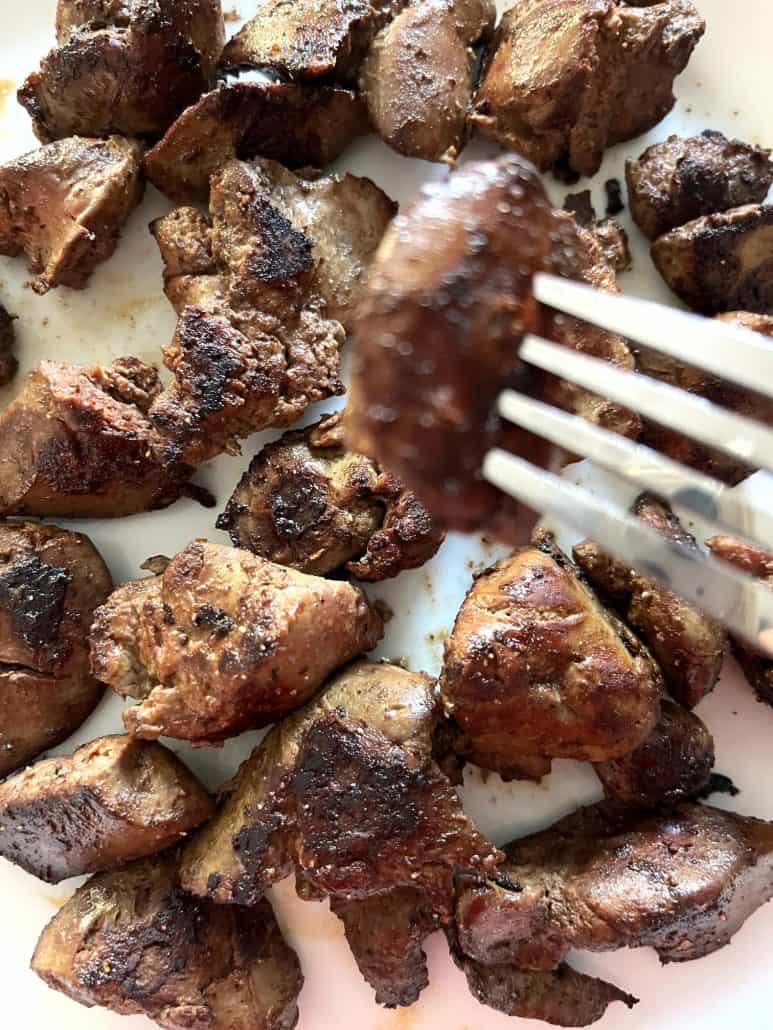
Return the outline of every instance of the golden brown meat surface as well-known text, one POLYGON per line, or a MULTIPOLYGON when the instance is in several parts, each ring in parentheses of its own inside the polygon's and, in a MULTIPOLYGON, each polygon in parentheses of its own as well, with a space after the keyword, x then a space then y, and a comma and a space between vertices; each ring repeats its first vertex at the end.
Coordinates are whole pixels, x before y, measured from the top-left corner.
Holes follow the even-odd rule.
MULTIPOLYGON (((654 580, 642 575, 627 565, 607 555, 599 544, 585 540, 573 548, 573 558, 593 586, 607 603, 614 607, 647 646, 661 667, 668 690, 681 705, 691 709, 714 688, 719 677, 727 643, 727 636, 721 625, 654 580)), ((633 511, 642 521, 668 539, 688 547, 697 556, 700 552, 694 537, 685 530, 677 517, 666 504, 645 493, 634 504, 633 511)))
POLYGON ((90 715, 102 696, 103 688, 89 673, 87 636, 95 608, 107 598, 112 587, 111 577, 101 557, 87 537, 51 526, 28 522, 4 522, 0 524, 0 778, 23 765, 44 750, 62 742, 90 715))
POLYGON ((57 13, 58 45, 43 58, 40 69, 29 76, 17 95, 33 120, 34 132, 44 142, 79 135, 99 137, 115 134, 145 138, 159 137, 183 109, 194 102, 209 85, 224 41, 224 26, 220 0, 70 0, 60 0, 57 13))
POLYGON ((188 202, 208 199, 210 177, 234 159, 248 160, 260 156, 297 168, 325 166, 334 161, 353 140, 369 130, 365 104, 352 90, 325 85, 317 86, 302 83, 237 81, 221 84, 183 112, 160 141, 146 154, 145 171, 150 181, 175 201, 188 202))
POLYGON ((651 250, 653 260, 662 277, 677 296, 693 309, 704 314, 741 310, 763 314, 773 314, 773 205, 751 204, 698 218, 659 237, 653 244, 651 250))
MULTIPOLYGON (((733 411, 773 427, 773 401, 742 387, 735 386, 696 368, 681 364, 655 352, 641 350, 636 356, 638 370, 647 375, 679 387, 733 411)), ((734 486, 755 471, 737 458, 706 447, 682 434, 645 419, 641 441, 674 459, 734 486)), ((744 311, 733 311, 717 316, 719 320, 756 333, 773 341, 773 317, 744 311)))
POLYGON ((202 744, 218 742, 250 728, 267 725, 305 703, 333 670, 375 646, 383 632, 383 617, 351 584, 314 578, 263 560, 243 550, 196 541, 179 553, 162 573, 120 586, 96 613, 91 635, 91 663, 95 675, 122 696, 139 698, 141 703, 124 711, 126 730, 145 739, 168 735, 202 744))
POLYGON ((341 414, 324 416, 309 428, 288 433, 259 451, 243 475, 216 525, 228 531, 234 544, 274 562, 316 575, 325 575, 343 566, 359 579, 375 581, 390 578, 404 570, 419 567, 435 554, 444 537, 417 498, 377 462, 345 449, 341 414))
POLYGON ((473 105, 472 120, 484 135, 524 155, 543 171, 564 160, 578 173, 591 176, 599 169, 605 148, 638 135, 655 126, 674 106, 673 82, 686 66, 706 27, 690 0, 667 0, 631 5, 610 0, 522 0, 506 12, 499 24, 473 105))
POLYGON ((402 4, 400 0, 298 0, 290 5, 282 0, 260 0, 255 16, 242 27, 225 47, 220 62, 222 68, 248 67, 272 69, 294 80, 330 78, 337 82, 354 82, 361 62, 375 34, 384 22, 402 4))
POLYGON ((520 969, 547 970, 557 968, 570 948, 602 952, 627 947, 654 947, 663 963, 698 959, 726 945, 750 915, 773 895, 773 824, 692 802, 647 812, 605 802, 577 810, 548 829, 510 844, 496 882, 462 885, 458 893, 456 914, 461 952, 484 965, 508 964, 520 969))
POLYGON ((375 130, 389 146, 406 156, 432 161, 453 160, 466 143, 468 110, 474 88, 477 65, 476 48, 492 36, 496 15, 494 0, 416 0, 401 11, 376 36, 361 67, 359 83, 375 130))
POLYGON ((652 733, 636 748, 626 755, 595 765, 595 770, 601 781, 608 799, 641 808, 653 808, 663 804, 671 804, 695 797, 708 785, 714 763, 714 742, 710 731, 697 715, 666 699, 662 699, 660 719, 652 733))
POLYGON ((142 198, 144 186, 141 176, 142 149, 139 144, 114 136, 104 140, 73 138, 53 143, 0 166, 0 253, 11 256, 26 255, 30 271, 37 275, 32 287, 41 294, 58 285, 79 289, 84 288, 97 265, 112 256, 126 220, 142 198))
POLYGON ((107 736, 83 745, 71 756, 43 759, 0 784, 0 854, 44 881, 55 883, 73 876, 106 870, 160 851, 175 844, 191 830, 214 815, 215 805, 203 787, 176 755, 156 742, 143 741, 127 736, 107 736))
POLYGON ((4 306, 0 303, 0 387, 7 385, 14 377, 18 368, 18 362, 13 352, 15 341, 14 318, 7 311, 4 306))
POLYGON ((165 469, 153 456, 154 433, 146 412, 161 386, 155 369, 134 358, 122 358, 106 368, 43 362, 30 374, 24 388, 0 416, 0 514, 77 517, 117 517, 164 507, 179 498, 191 469, 165 469))
POLYGON ((549 758, 560 757, 598 762, 623 755, 639 745, 653 729, 659 716, 660 672, 646 649, 614 615, 602 606, 569 559, 558 550, 549 534, 535 534, 533 546, 522 548, 478 576, 463 603, 446 646, 440 687, 446 715, 456 722, 468 739, 467 758, 477 764, 508 777, 538 778, 549 770, 549 758))
POLYGON ((237 452, 239 438, 269 426, 285 426, 296 420, 310 404, 344 391, 339 378, 339 357, 350 315, 364 275, 394 209, 392 202, 370 180, 349 175, 302 178, 270 160, 257 160, 251 163, 232 161, 213 177, 209 220, 191 208, 178 209, 152 225, 165 265, 165 290, 179 317, 175 338, 165 350, 165 362, 176 378, 152 406, 149 417, 163 440, 161 454, 164 462, 197 464, 224 451, 237 452))
MULTIPOLYGON (((716 536, 706 541, 714 556, 735 566, 741 571, 764 581, 773 588, 773 553, 728 536, 716 536)), ((752 648, 744 641, 731 637, 733 652, 746 678, 761 700, 773 706, 773 660, 768 656, 752 648)))
POLYGON ((464 813, 458 795, 432 759, 432 734, 440 711, 434 683, 427 675, 408 672, 396 666, 359 661, 333 679, 311 703, 275 727, 242 767, 218 815, 185 846, 181 879, 186 889, 221 903, 253 904, 269 886, 294 872, 303 894, 349 900, 365 899, 407 887, 420 892, 440 918, 450 917, 451 885, 456 870, 494 871, 498 852, 478 834, 464 813))
POLYGON ((760 203, 764 201, 773 182, 773 163, 768 150, 736 140, 728 140, 721 132, 707 130, 697 137, 683 138, 673 135, 664 142, 649 147, 638 160, 629 160, 626 164, 626 176, 632 216, 639 228, 651 240, 699 217, 752 203, 760 203))
POLYGON ((41 933, 32 961, 32 968, 48 985, 87 1007, 99 1005, 121 1014, 145 1015, 168 1030, 292 1030, 298 1021, 297 997, 304 982, 296 955, 283 938, 268 900, 250 909, 217 906, 205 900, 192 898, 179 888, 176 853, 168 852, 96 876, 78 890, 41 933))

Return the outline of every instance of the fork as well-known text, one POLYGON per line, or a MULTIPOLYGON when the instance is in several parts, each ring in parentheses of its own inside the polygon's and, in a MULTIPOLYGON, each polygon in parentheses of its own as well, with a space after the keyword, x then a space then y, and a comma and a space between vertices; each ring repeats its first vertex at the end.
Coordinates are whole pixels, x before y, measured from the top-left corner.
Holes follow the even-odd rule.
MULTIPOLYGON (((616 504, 502 449, 492 449, 483 460, 483 476, 492 484, 539 512, 550 514, 603 546, 608 553, 691 601, 757 649, 773 657, 773 591, 767 585, 706 554, 666 539, 616 504)), ((773 515, 735 489, 670 459, 649 448, 525 395, 506 389, 497 400, 500 416, 607 470, 616 479, 634 483, 683 510, 706 520, 711 533, 728 533, 773 550, 773 515)), ((650 302, 604 292, 551 275, 539 274, 534 279, 534 293, 539 302, 773 399, 773 347, 749 331, 650 302)), ((574 383, 758 469, 773 470, 773 430, 686 391, 529 334, 520 344, 519 357, 525 362, 574 383)))

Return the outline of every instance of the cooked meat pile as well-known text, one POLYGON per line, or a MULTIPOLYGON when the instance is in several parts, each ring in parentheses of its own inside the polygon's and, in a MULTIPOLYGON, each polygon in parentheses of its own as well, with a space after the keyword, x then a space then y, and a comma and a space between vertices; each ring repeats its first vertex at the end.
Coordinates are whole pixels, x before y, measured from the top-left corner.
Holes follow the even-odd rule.
POLYGON ((192 897, 180 890, 176 854, 171 852, 135 862, 116 871, 99 874, 79 889, 44 929, 33 956, 32 969, 50 986, 86 1006, 100 1005, 119 1013, 145 1015, 169 1030, 292 1030, 298 1019, 297 999, 304 981, 296 955, 284 940, 268 900, 250 909, 220 906, 192 897))
POLYGON ((185 834, 214 815, 215 805, 197 779, 170 750, 155 742, 138 740, 128 736, 107 736, 82 746, 70 757, 49 758, 36 763, 0 784, 0 854, 43 880, 54 883, 73 876, 110 869, 131 860, 153 854, 177 843, 185 834))
MULTIPOLYGON (((636 356, 639 371, 703 397, 739 414, 773 426, 773 400, 741 387, 734 386, 701 370, 687 366, 653 351, 639 351, 636 356)), ((674 459, 731 484, 736 484, 756 470, 744 464, 737 458, 706 447, 679 433, 645 420, 641 441, 674 459)), ((773 339, 773 317, 748 312, 736 311, 717 316, 720 320, 773 339)))
MULTIPOLYGON (((648 647, 659 664, 668 690, 681 705, 692 708, 714 688, 719 677, 727 642, 726 633, 720 625, 654 580, 642 575, 626 564, 611 557, 596 543, 586 541, 573 548, 574 560, 604 600, 615 608, 648 647)), ((645 493, 634 504, 633 511, 644 523, 669 539, 687 547, 696 554, 700 553, 694 537, 685 530, 676 516, 666 504, 645 493)))
POLYGON ((558 968, 571 948, 603 952, 624 947, 654 947, 663 963, 697 959, 726 945, 745 921, 773 892, 773 824, 702 805, 686 803, 653 811, 630 809, 606 802, 578 810, 546 830, 510 844, 496 878, 484 883, 471 881, 458 891, 456 915, 461 953, 484 966, 509 965, 521 970, 548 970, 558 968))
POLYGON ((658 722, 661 674, 647 650, 619 619, 604 608, 581 578, 575 565, 556 547, 550 534, 539 532, 534 534, 532 546, 524 547, 478 576, 464 601, 446 645, 441 682, 442 699, 447 716, 455 721, 465 735, 464 754, 474 763, 506 777, 539 778, 550 770, 550 758, 559 757, 600 762, 627 754, 645 740, 658 722))
POLYGON ((355 138, 370 131, 365 105, 351 90, 333 87, 259 81, 237 81, 221 84, 181 114, 160 142, 146 155, 145 170, 150 181, 175 201, 183 203, 208 199, 210 178, 234 158, 246 160, 259 156, 275 160, 294 168, 322 167, 334 161, 355 138))
MULTIPOLYGON (((622 225, 613 217, 598 218, 592 203, 590 190, 586 189, 575 194, 568 194, 564 201, 563 210, 572 215, 579 226, 592 234, 602 251, 604 262, 616 273, 621 273, 631 269, 632 263, 628 235, 622 225)), ((617 214, 624 209, 619 194, 619 184, 612 186, 618 180, 609 180, 607 186, 617 199, 617 203, 609 202, 609 208, 617 214)))
POLYGON ((163 439, 162 458, 168 465, 197 464, 224 451, 237 452, 239 438, 269 426, 285 426, 296 420, 310 404, 344 391, 338 375, 340 352, 362 278, 394 210, 392 202, 369 180, 349 175, 301 178, 270 160, 249 163, 234 161, 213 177, 209 219, 195 208, 179 208, 152 225, 165 265, 165 290, 179 317, 176 334, 163 356, 175 380, 153 404, 149 417, 163 439))
POLYGON ((0 387, 7 385, 14 377, 18 368, 18 362, 13 352, 15 341, 15 332, 13 324, 14 319, 7 311, 4 306, 0 303, 0 387))
MULTIPOLYGON (((713 555, 735 566, 742 571, 764 581, 773 587, 773 553, 764 550, 728 536, 718 536, 708 539, 707 543, 713 555)), ((773 660, 767 655, 754 650, 744 641, 737 639, 731 639, 733 652, 746 678, 761 700, 773 706, 773 660)))
POLYGON ((753 204, 698 218, 658 238, 652 245, 652 257, 658 270, 673 291, 694 310, 706 314, 739 309, 773 315, 773 206, 753 204))
POLYGON ((444 538, 416 497, 377 462, 346 450, 341 414, 328 415, 308 428, 287 433, 258 453, 242 477, 217 525, 230 533, 233 543, 274 562, 316 575, 325 575, 343 567, 360 579, 375 581, 391 578, 403 570, 420 567, 434 555, 444 538))
POLYGON ((165 469, 152 457, 153 431, 147 415, 151 402, 162 389, 155 369, 134 358, 121 358, 106 368, 97 365, 91 368, 44 361, 30 375, 22 391, 0 415, 0 514, 78 517, 122 516, 168 506, 181 495, 189 469, 165 469))
POLYGON ((405 156, 427 160, 454 160, 466 142, 468 109, 476 83, 478 64, 477 48, 492 37, 496 16, 494 0, 417 0, 407 6, 376 36, 361 68, 360 85, 374 129, 388 145, 405 156))
POLYGON ((87 636, 95 608, 107 598, 112 587, 111 577, 101 558, 87 537, 50 526, 26 522, 1 522, 0 527, 0 778, 25 764, 41 752, 62 742, 92 713, 104 690, 89 674, 87 636))
POLYGON ((592 175, 598 171, 606 148, 650 130, 674 105, 673 81, 685 68, 706 27, 690 0, 647 0, 628 3, 615 0, 521 0, 502 16, 474 100, 471 119, 484 135, 524 155, 542 170, 563 162, 579 174, 592 175))
POLYGON ((720 132, 708 130, 696 137, 684 138, 672 135, 664 142, 649 147, 638 160, 629 160, 626 164, 626 176, 632 216, 643 233, 652 240, 697 218, 748 204, 756 204, 764 201, 773 182, 773 164, 769 151, 737 140, 729 140, 720 132))
POLYGON ((634 358, 622 338, 538 307, 530 290, 533 273, 546 269, 615 291, 615 279, 596 240, 566 213, 552 210, 536 169, 513 154, 497 161, 467 164, 444 182, 425 187, 417 205, 394 221, 378 250, 354 325, 358 347, 347 419, 348 443, 353 450, 375 456, 415 490, 441 525, 466 531, 482 529, 514 544, 523 540, 523 508, 483 481, 480 470, 484 455, 495 444, 536 461, 547 460, 547 445, 501 421, 494 412, 496 397, 507 386, 533 392, 614 430, 637 436, 640 419, 618 406, 566 384, 530 373, 517 359, 517 346, 525 332, 534 331, 627 368, 634 367, 634 358))
POLYGON ((44 142, 76 135, 100 137, 114 133, 145 138, 159 137, 184 108, 195 101, 213 80, 216 62, 225 41, 221 0, 61 0, 57 4, 57 46, 42 60, 40 69, 29 76, 17 96, 32 118, 35 134, 44 142))
POLYGON ((173 558, 162 573, 128 583, 117 589, 96 613, 91 634, 92 672, 122 696, 141 699, 139 704, 124 711, 126 730, 145 739, 166 736, 190 740, 199 744, 215 743, 248 729, 267 725, 308 701, 330 673, 359 654, 374 647, 383 634, 383 618, 356 586, 305 575, 265 561, 243 550, 196 541, 173 558))
POLYGON ((411 1003, 426 982, 426 966, 420 942, 438 921, 447 923, 451 915, 453 878, 459 869, 486 875, 494 870, 498 853, 476 832, 464 813, 456 792, 432 759, 432 737, 440 712, 432 679, 389 665, 358 662, 332 680, 310 704, 274 728, 241 769, 218 816, 193 837, 183 854, 182 881, 186 889, 219 902, 255 903, 269 886, 294 872, 301 895, 313 898, 327 895, 345 922, 351 945, 364 975, 388 1005, 411 1003), (391 937, 393 924, 407 950, 391 937), (365 934, 362 920, 377 919, 365 934))
POLYGON ((700 794, 709 782, 714 764, 714 742, 710 731, 698 716, 669 700, 662 698, 660 719, 651 734, 636 748, 627 755, 596 764, 595 769, 601 781, 608 799, 639 808, 650 808, 682 801, 700 794))
POLYGON ((144 186, 141 176, 142 151, 139 144, 115 136, 102 141, 75 137, 48 145, 0 166, 0 254, 12 256, 25 254, 31 272, 37 275, 32 287, 41 295, 59 284, 80 290, 85 287, 96 266, 112 256, 126 220, 142 198, 144 186))

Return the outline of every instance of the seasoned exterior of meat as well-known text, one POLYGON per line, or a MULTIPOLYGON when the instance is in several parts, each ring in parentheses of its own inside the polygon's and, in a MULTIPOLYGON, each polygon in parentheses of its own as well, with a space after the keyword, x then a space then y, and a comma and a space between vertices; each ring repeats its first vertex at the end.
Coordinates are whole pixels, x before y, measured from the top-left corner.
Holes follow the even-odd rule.
POLYGON ((208 199, 210 177, 234 159, 249 160, 259 155, 295 168, 322 167, 334 161, 355 138, 366 133, 370 127, 364 102, 351 90, 329 86, 315 86, 298 83, 237 81, 220 85, 182 113, 159 143, 146 154, 145 170, 149 180, 177 203, 208 199))
MULTIPOLYGON (((652 351, 641 350, 637 355, 637 369, 643 373, 699 395, 728 409, 773 427, 773 401, 742 387, 738 387, 698 369, 687 366, 652 351)), ((755 471, 737 458, 706 447, 685 435, 645 420, 641 440, 645 443, 675 460, 692 467, 732 485, 736 484, 755 471)), ((748 312, 736 311, 717 316, 722 321, 773 339, 773 317, 748 312)))
POLYGON ((294 872, 304 894, 352 901, 410 888, 422 894, 438 917, 448 919, 452 908, 451 887, 456 870, 493 871, 498 853, 472 827, 453 788, 432 759, 432 733, 439 714, 438 700, 431 677, 384 664, 356 663, 332 680, 313 702, 275 727, 242 767, 218 815, 185 845, 181 880, 186 889, 221 903, 252 904, 272 884, 294 872))
POLYGON ((177 843, 185 834, 215 814, 215 806, 203 786, 172 752, 155 742, 137 740, 129 736, 107 736, 83 745, 72 756, 44 759, 0 784, 0 855, 43 880, 54 883, 73 876, 110 869, 131 860, 153 854, 177 843))
POLYGON ((104 690, 89 674, 87 636, 95 608, 107 598, 112 587, 110 575, 100 556, 87 537, 48 525, 28 522, 1 522, 0 527, 0 778, 12 772, 46 749, 61 743, 91 714, 104 690))
POLYGON ((342 83, 356 81, 358 68, 379 28, 401 4, 401 0, 299 0, 289 5, 283 0, 260 0, 256 15, 226 44, 220 63, 223 68, 245 67, 271 69, 294 80, 308 80, 327 77, 342 83))
POLYGON ((179 888, 176 853, 170 852, 138 861, 116 871, 99 874, 80 888, 43 930, 32 960, 32 968, 48 985, 89 1008, 97 1004, 121 1014, 145 1015, 168 1030, 292 1030, 298 1019, 297 999, 304 981, 296 955, 284 940, 268 900, 248 909, 222 907, 187 895, 179 888))
POLYGON ((773 206, 751 204, 696 219, 655 239, 651 251, 653 260, 662 277, 677 296, 693 309, 704 314, 741 310, 773 315, 773 206))
MULTIPOLYGON (((735 566, 743 572, 767 582, 773 589, 773 553, 728 536, 716 536, 706 541, 713 555, 735 566)), ((733 652, 746 678, 761 700, 773 706, 773 660, 768 656, 752 648, 743 640, 731 638, 733 652)))
POLYGON ((686 66, 706 27, 690 0, 665 0, 633 6, 613 0, 522 0, 505 13, 499 25, 473 105, 472 120, 484 135, 524 155, 543 171, 564 160, 578 173, 591 176, 599 169, 605 148, 638 135, 655 126, 674 106, 673 82, 686 66))
MULTIPOLYGON (((585 541, 573 548, 574 560, 605 601, 617 610, 650 650, 661 668, 668 690, 681 705, 691 709, 714 688, 719 677, 727 643, 727 636, 721 625, 654 580, 642 575, 628 565, 609 556, 595 542, 585 541)), ((700 551, 694 538, 682 526, 679 520, 666 504, 647 494, 639 497, 633 507, 634 513, 644 522, 667 538, 687 547, 697 555, 700 551)))
POLYGON ((18 362, 13 352, 15 340, 15 333, 13 323, 14 319, 7 311, 4 306, 0 303, 0 387, 7 385, 14 377, 18 368, 18 362))
POLYGON ((9 256, 25 255, 31 272, 37 275, 32 287, 41 294, 56 286, 63 285, 78 289, 84 288, 97 265, 112 256, 126 220, 142 198, 144 188, 141 173, 142 149, 138 143, 114 137, 101 141, 75 137, 48 145, 0 166, 0 253, 9 256))
POLYGON ((296 420, 310 404, 344 391, 339 378, 339 357, 351 311, 361 287, 361 281, 394 210, 392 202, 370 180, 349 175, 305 179, 266 159, 249 163, 234 161, 213 177, 209 220, 193 209, 182 208, 154 223, 153 229, 165 262, 165 290, 179 317, 175 338, 165 352, 165 362, 176 378, 151 408, 150 418, 164 441, 161 453, 165 462, 197 464, 224 451, 238 452, 238 440, 253 431, 271 426, 285 426, 296 420))
POLYGON ((360 88, 366 100, 373 127, 386 143, 403 155, 433 161, 454 159, 466 143, 468 110, 475 84, 477 57, 475 47, 487 41, 492 36, 496 15, 494 0, 415 0, 383 28, 373 41, 360 71, 360 88))
POLYGON ((0 515, 23 514, 79 518, 127 515, 167 506, 179 497, 190 469, 164 469, 152 456, 153 431, 146 413, 160 386, 156 370, 133 358, 123 358, 106 368, 43 362, 30 375, 23 390, 0 415, 0 515))
POLYGON ((191 104, 208 88, 224 41, 224 26, 220 0, 60 0, 57 13, 58 45, 45 56, 39 69, 28 77, 17 96, 32 118, 35 133, 43 143, 76 135, 102 137, 116 134, 144 138, 159 137, 185 107, 191 104))
POLYGON ((307 429, 287 433, 258 453, 242 477, 217 525, 229 532, 233 543, 269 560, 310 574, 325 575, 341 567, 364 580, 382 580, 423 564, 433 556, 444 538, 420 502, 402 483, 372 460, 345 450, 342 419, 339 413, 325 416, 307 429))
POLYGON ((698 137, 682 138, 672 135, 664 142, 649 147, 638 160, 629 160, 626 165, 626 177, 632 216, 643 233, 651 240, 697 218, 748 204, 763 203, 773 182, 773 165, 771 151, 736 140, 728 140, 722 133, 708 129, 698 137))
POLYGON ((554 1025, 566 1027, 580 1027, 589 1025, 601 1019, 610 1004, 619 1000, 632 1009, 637 1000, 613 985, 577 971, 564 963, 552 971, 519 970, 511 965, 485 965, 460 954, 455 959, 465 974, 470 991, 479 1002, 507 1015, 527 1019, 538 1019, 554 1025))
POLYGON ((557 968, 570 948, 603 951, 627 947, 654 947, 662 962, 695 960, 726 945, 749 916, 773 894, 773 824, 692 802, 647 812, 605 802, 579 810, 546 830, 510 844, 495 883, 463 885, 458 894, 456 915, 461 952, 483 965, 511 964, 520 969, 544 970, 557 968))
POLYGON ((374 989, 376 1002, 389 1008, 413 1005, 429 982, 426 956, 422 943, 437 927, 437 920, 427 899, 420 891, 408 887, 362 899, 350 900, 338 897, 331 898, 331 909, 343 922, 349 946, 364 978, 374 989))
POLYGON ((535 534, 532 546, 524 547, 478 576, 461 607, 445 649, 440 689, 446 714, 455 721, 469 738, 469 760, 508 777, 538 777, 549 770, 549 758, 560 757, 599 762, 626 754, 643 742, 653 729, 659 716, 660 673, 645 647, 596 598, 569 559, 558 550, 549 534, 535 534))
POLYGON ((660 718, 653 732, 636 748, 626 755, 596 765, 595 770, 601 781, 608 799, 639 808, 652 808, 696 797, 708 784, 714 763, 714 743, 711 733, 699 717, 671 701, 662 699, 660 718))
POLYGON ((537 311, 530 287, 533 270, 542 268, 549 257, 552 213, 537 171, 514 155, 499 161, 464 165, 445 182, 425 186, 418 204, 395 219, 378 250, 354 328, 357 346, 346 422, 348 447, 379 459, 415 491, 441 525, 466 531, 483 528, 511 540, 523 509, 485 482, 479 472, 484 454, 497 443, 513 451, 539 453, 537 440, 500 421, 491 409, 502 387, 516 385, 524 374, 515 354, 522 335, 536 325, 537 311))
POLYGON ((383 632, 383 618, 358 589, 345 582, 331 582, 266 562, 247 551, 196 541, 173 558, 162 573, 121 586, 96 613, 91 635, 91 663, 95 675, 122 696, 140 698, 140 704, 123 712, 127 731, 143 738, 170 736, 202 744, 218 742, 248 729, 267 725, 305 703, 333 670, 375 646, 383 632))

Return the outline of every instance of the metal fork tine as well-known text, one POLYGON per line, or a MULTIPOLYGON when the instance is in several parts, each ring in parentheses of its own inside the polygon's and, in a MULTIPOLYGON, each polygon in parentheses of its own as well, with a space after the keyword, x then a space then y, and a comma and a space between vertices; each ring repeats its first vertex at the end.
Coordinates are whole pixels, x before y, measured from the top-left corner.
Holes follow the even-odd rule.
POLYGON ((537 511, 551 513, 590 538, 602 542, 605 550, 648 576, 657 579, 725 624, 729 630, 745 639, 755 647, 773 657, 773 589, 709 557, 698 555, 682 545, 667 540, 638 520, 605 501, 503 450, 495 449, 486 454, 482 474, 491 483, 537 511))
POLYGON ((719 406, 685 391, 634 372, 622 370, 608 363, 532 335, 525 337, 519 352, 524 361, 584 387, 592 392, 633 409, 646 417, 737 459, 751 467, 773 469, 773 431, 747 418, 728 412, 719 406))
POLYGON ((719 527, 766 546, 773 538, 773 516, 733 489, 712 478, 661 455, 652 449, 600 428, 582 418, 508 389, 498 397, 498 410, 503 417, 573 453, 589 459, 667 500, 673 505, 687 510, 719 527))
POLYGON ((754 332, 640 299, 621 296, 545 274, 537 274, 534 279, 534 294, 540 302, 606 329, 618 333, 647 347, 686 363, 702 368, 722 378, 773 398, 773 346, 760 339, 754 332))

